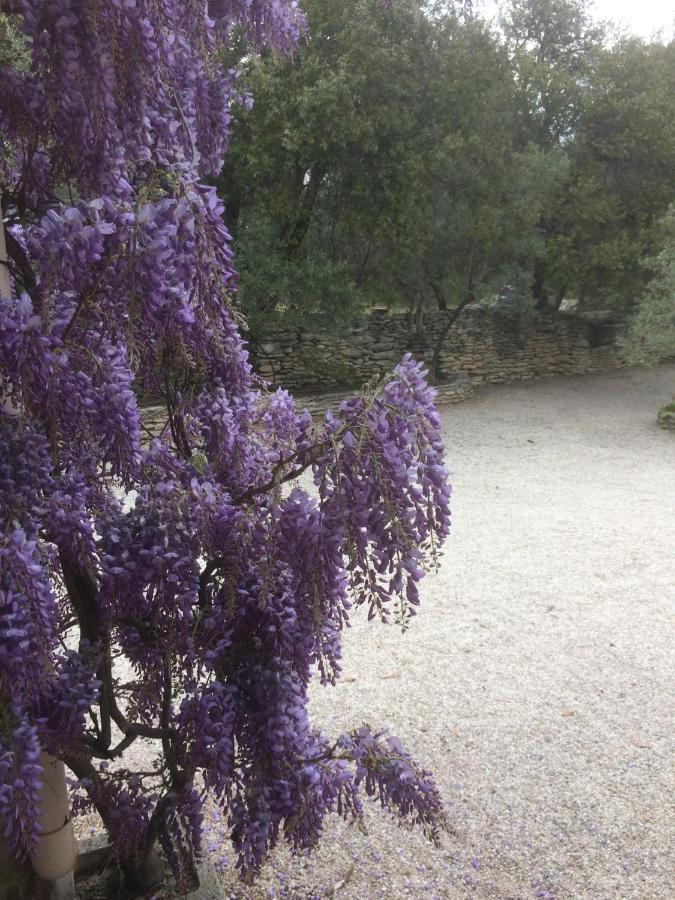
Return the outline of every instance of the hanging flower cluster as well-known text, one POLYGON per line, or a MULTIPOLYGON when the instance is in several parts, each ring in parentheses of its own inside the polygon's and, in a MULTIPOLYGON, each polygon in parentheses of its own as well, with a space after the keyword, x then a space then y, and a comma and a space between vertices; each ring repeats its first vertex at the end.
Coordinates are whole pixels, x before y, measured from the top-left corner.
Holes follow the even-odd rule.
POLYGON ((406 623, 418 604, 418 584, 449 531, 449 492, 434 397, 418 364, 406 357, 393 374, 315 425, 286 392, 270 393, 254 379, 239 332, 235 272, 220 199, 200 179, 219 171, 227 146, 232 104, 244 100, 236 72, 221 67, 222 53, 235 29, 244 29, 253 45, 290 50, 305 26, 293 0, 0 0, 23 39, 26 58, 0 74, 0 187, 11 279, 11 295, 0 298, 0 811, 10 846, 20 856, 36 841, 40 749, 63 759, 78 779, 79 802, 99 809, 119 857, 141 860, 158 843, 176 872, 185 872, 200 849, 201 809, 207 792, 224 808, 243 872, 255 872, 280 837, 302 849, 315 845, 329 811, 358 820, 365 795, 436 837, 443 820, 442 804, 430 776, 416 765, 393 737, 360 729, 332 741, 311 726, 306 709, 313 672, 328 684, 340 676, 340 638, 354 604, 366 604, 370 615, 406 623), (139 393, 163 398, 167 426, 159 437, 147 441, 139 411, 139 393), (125 752, 139 738, 157 742, 155 770, 137 774, 125 767, 125 752))

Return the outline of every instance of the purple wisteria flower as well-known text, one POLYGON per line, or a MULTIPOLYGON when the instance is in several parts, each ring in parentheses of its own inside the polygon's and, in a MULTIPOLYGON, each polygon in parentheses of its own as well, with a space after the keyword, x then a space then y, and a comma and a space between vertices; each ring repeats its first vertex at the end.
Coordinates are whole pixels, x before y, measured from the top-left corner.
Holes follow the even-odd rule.
POLYGON ((413 761, 395 737, 363 727, 332 741, 312 727, 308 714, 308 686, 315 675, 328 685, 340 676, 341 637, 354 605, 406 626, 419 603, 419 581, 434 564, 449 530, 449 488, 434 397, 421 366, 407 356, 390 376, 315 425, 286 391, 269 392, 254 378, 239 328, 234 262, 220 198, 202 180, 219 172, 228 143, 233 104, 247 101, 236 72, 221 68, 222 53, 236 28, 256 47, 291 50, 306 26, 294 0, 156 0, 151 4, 121 0, 0 0, 21 33, 30 62, 2 70, 0 191, 11 281, 10 296, 0 296, 0 812, 9 848, 20 857, 36 842, 42 750, 61 758, 76 776, 74 809, 97 808, 123 867, 140 873, 157 846, 179 876, 188 881, 201 846, 202 807, 208 793, 219 807, 243 873, 255 872, 278 840, 304 850, 317 844, 330 811, 358 822, 367 797, 437 841, 445 817, 431 775, 413 761), (140 418, 140 396, 162 397, 167 427, 151 441, 140 418), (154 768, 139 773, 127 768, 126 751, 138 739, 153 741, 158 753, 154 768))

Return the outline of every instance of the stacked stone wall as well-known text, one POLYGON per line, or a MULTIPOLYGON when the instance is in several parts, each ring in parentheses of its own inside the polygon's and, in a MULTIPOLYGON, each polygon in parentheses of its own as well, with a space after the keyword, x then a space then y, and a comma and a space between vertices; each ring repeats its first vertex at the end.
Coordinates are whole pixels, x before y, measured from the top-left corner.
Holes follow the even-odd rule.
MULTIPOLYGON (((509 382, 543 376, 584 374, 614 368, 621 364, 615 348, 616 326, 608 316, 592 319, 566 313, 532 312, 522 313, 517 310, 476 306, 464 309, 447 336, 440 357, 441 378, 455 379, 459 372, 473 384, 509 382)), ((363 325, 338 336, 301 330, 277 332, 251 347, 256 370, 273 384, 301 391, 329 391, 333 388, 360 385, 390 370, 407 351, 430 364, 437 337, 452 312, 440 312, 426 316, 419 331, 411 328, 408 316, 374 312, 363 325)))

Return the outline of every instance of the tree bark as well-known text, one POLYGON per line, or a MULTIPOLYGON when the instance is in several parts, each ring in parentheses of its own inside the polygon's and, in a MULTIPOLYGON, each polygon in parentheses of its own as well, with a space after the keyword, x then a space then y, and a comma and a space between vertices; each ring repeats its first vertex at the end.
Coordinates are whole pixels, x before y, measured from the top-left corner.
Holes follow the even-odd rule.
MULTIPOLYGON (((35 900, 37 893, 37 878, 29 863, 19 864, 5 849, 4 840, 0 838, 0 898, 7 900, 35 900)), ((0 826, 4 829, 4 823, 0 822, 0 826)))
POLYGON ((431 376, 433 382, 437 382, 440 376, 439 370, 440 356, 441 351, 446 338, 452 327, 465 307, 476 300, 475 294, 470 289, 446 323, 438 337, 435 344, 431 364, 431 376))
POLYGON ((9 297, 11 290, 9 272, 9 262, 6 245, 4 223, 2 213, 2 196, 0 193, 0 297, 9 297))
MULTIPOLYGON (((120 863, 125 883, 131 890, 140 895, 153 893, 163 881, 165 876, 164 868, 155 848, 153 842, 146 841, 145 846, 138 847, 138 855, 121 858, 120 863)), ((95 783, 101 780, 100 775, 89 758, 67 752, 64 756, 64 762, 78 779, 89 779, 95 783)), ((97 810, 101 816, 105 828, 109 836, 111 822, 109 809, 101 804, 95 804, 97 810)))
POLYGON ((557 293, 555 298, 553 310, 557 312, 560 308, 564 298, 564 294, 568 284, 564 284, 557 293))
POLYGON ((533 299, 536 301, 537 308, 546 308, 548 305, 548 294, 545 288, 545 272, 543 263, 539 261, 535 264, 533 275, 532 292, 533 299))
POLYGON ((312 216, 319 192, 325 173, 324 167, 316 165, 311 170, 309 181, 303 188, 299 204, 298 214, 286 240, 286 251, 289 258, 298 258, 308 232, 312 216))
POLYGON ((446 298, 443 291, 439 285, 435 284, 431 287, 436 298, 437 306, 439 311, 447 311, 447 303, 446 298))

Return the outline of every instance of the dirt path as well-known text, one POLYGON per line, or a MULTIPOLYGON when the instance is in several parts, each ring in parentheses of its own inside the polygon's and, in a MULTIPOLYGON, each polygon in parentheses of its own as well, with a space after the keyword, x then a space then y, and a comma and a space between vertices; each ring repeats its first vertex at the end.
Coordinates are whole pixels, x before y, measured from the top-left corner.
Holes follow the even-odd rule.
POLYGON ((454 484, 454 530, 440 574, 425 583, 423 609, 407 634, 358 620, 346 637, 344 680, 335 690, 315 690, 314 720, 331 733, 360 722, 386 723, 435 774, 450 805, 453 831, 440 851, 427 846, 419 835, 398 829, 373 810, 367 837, 331 821, 321 851, 306 862, 278 852, 255 891, 247 891, 226 875, 224 896, 379 898, 539 898, 553 900, 668 900, 675 895, 672 802, 674 623, 673 551, 675 544, 675 438, 655 426, 656 411, 675 390, 675 366, 652 372, 625 371, 583 378, 561 378, 486 389, 476 400, 444 410, 444 429, 454 484))

